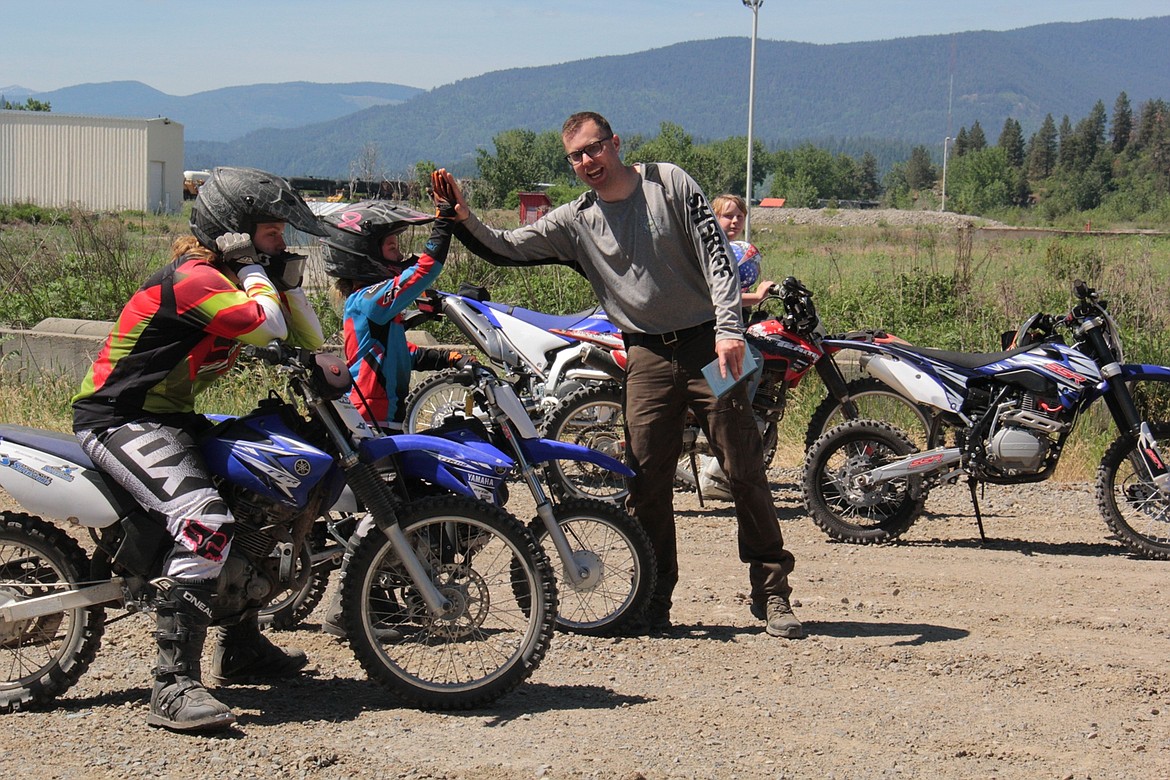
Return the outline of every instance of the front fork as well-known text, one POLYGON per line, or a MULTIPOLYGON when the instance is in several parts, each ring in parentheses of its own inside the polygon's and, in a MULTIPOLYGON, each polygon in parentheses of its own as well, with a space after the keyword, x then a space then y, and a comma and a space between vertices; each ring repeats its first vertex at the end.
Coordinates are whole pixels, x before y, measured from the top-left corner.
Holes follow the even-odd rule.
POLYGON ((1164 497, 1170 498, 1170 475, 1147 422, 1140 422, 1138 437, 1138 450, 1149 475, 1152 481, 1164 497))
POLYGON ((318 399, 310 401, 316 408, 340 454, 340 463, 347 476, 347 480, 356 497, 366 508, 401 560, 419 594, 433 617, 443 617, 455 607, 435 585, 431 572, 416 554, 400 525, 387 484, 373 466, 361 462, 347 430, 338 420, 334 406, 328 401, 318 399))
MULTIPOLYGON (((1142 419, 1127 385, 1121 378, 1122 370, 1116 360, 1101 366, 1101 373, 1110 384, 1103 398, 1121 433, 1136 437, 1138 445, 1137 450, 1148 477, 1164 497, 1170 498, 1170 471, 1147 422, 1142 419)), ((1093 321, 1083 326, 1083 333, 1098 356, 1113 356, 1101 330, 1101 321, 1093 321)))
POLYGON ((578 560, 563 529, 555 516, 552 502, 549 498, 536 474, 536 469, 528 461, 518 440, 518 434, 504 414, 496 418, 496 425, 510 442, 514 459, 521 477, 528 487, 533 497, 537 515, 545 527, 561 562, 565 577, 570 585, 577 589, 581 588, 597 574, 589 568, 588 562, 578 560))

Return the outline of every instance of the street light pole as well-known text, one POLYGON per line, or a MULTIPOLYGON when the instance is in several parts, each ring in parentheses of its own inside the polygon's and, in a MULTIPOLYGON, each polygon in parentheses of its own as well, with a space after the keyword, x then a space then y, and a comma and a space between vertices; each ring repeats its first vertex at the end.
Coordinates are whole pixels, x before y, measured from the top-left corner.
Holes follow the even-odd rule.
POLYGON ((749 78, 748 120, 747 137, 746 201, 747 209, 744 224, 744 240, 750 242, 751 234, 751 219, 753 176, 753 142, 756 47, 758 28, 758 10, 764 0, 742 0, 744 5, 752 9, 753 15, 749 78))

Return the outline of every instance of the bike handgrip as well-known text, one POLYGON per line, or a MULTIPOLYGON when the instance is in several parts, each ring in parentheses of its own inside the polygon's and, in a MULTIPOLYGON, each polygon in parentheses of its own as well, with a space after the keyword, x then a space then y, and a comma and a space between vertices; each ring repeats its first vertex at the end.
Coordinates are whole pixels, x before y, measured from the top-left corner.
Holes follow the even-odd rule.
POLYGON ((283 361, 285 352, 284 343, 278 340, 274 340, 263 346, 256 346, 252 345, 245 347, 245 354, 273 365, 277 365, 283 361))
POLYGON ((811 291, 806 287, 797 279, 793 276, 789 276, 784 279, 783 285, 785 289, 790 292, 794 292, 806 294, 811 294, 811 291))

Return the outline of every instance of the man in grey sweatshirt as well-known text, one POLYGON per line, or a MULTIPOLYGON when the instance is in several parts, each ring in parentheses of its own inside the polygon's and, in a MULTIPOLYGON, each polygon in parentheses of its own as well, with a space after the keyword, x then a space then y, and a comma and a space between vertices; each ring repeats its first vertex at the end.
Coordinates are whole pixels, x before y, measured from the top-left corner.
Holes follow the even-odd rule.
POLYGON ((624 405, 628 464, 637 472, 630 485, 629 509, 650 535, 657 558, 657 586, 641 630, 646 633, 669 630, 673 590, 679 580, 672 485, 688 406, 697 414, 732 489, 738 523, 740 559, 748 563, 753 615, 764 621, 769 635, 791 638, 803 637, 803 627, 791 610, 789 576, 796 562, 784 545, 766 474, 760 436, 743 382, 717 398, 702 372, 703 366, 717 359, 721 375, 739 378, 745 349, 740 311, 739 281, 730 246, 700 188, 683 169, 668 163, 623 164, 619 156, 621 141, 602 115, 584 111, 568 118, 561 131, 567 160, 591 190, 527 226, 506 232, 487 227, 470 212, 453 176, 440 170, 435 177, 437 195, 456 206, 456 236, 474 253, 496 265, 564 264, 587 277, 609 317, 622 330, 628 354, 624 405))

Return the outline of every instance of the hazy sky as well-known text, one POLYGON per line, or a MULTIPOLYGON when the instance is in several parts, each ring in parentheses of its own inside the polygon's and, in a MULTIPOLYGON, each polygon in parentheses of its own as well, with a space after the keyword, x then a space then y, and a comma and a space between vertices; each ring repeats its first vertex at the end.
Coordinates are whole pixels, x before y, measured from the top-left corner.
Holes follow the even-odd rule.
MULTIPOLYGON (((632 53, 684 41, 752 34, 752 11, 739 0, 334 0, 0 0, 0 89, 14 84, 41 92, 87 82, 137 80, 170 94, 184 95, 225 86, 294 81, 334 82, 379 81, 429 88, 500 69, 544 65, 606 55, 632 53)), ((764 0, 759 10, 759 39, 836 43, 980 30, 1005 30, 1045 23, 1170 15, 1170 0, 820 0, 764 0)))

